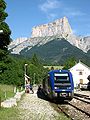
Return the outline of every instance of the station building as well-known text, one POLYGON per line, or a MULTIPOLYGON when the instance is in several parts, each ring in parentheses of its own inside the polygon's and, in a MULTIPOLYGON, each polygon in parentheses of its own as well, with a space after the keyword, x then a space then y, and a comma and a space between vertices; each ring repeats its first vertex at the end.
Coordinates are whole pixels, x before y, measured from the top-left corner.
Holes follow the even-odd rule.
POLYGON ((80 61, 78 63, 71 68, 69 69, 73 76, 74 86, 75 87, 79 86, 80 87, 82 85, 84 85, 88 83, 90 81, 86 78, 90 75, 90 67, 89 67, 80 61))

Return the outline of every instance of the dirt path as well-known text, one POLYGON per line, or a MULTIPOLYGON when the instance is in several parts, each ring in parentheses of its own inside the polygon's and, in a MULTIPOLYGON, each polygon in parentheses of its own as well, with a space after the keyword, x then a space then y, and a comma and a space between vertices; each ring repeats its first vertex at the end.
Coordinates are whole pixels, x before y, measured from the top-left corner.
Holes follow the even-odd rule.
POLYGON ((37 97, 36 91, 35 90, 34 94, 25 94, 20 102, 19 101, 18 108, 20 112, 20 120, 64 120, 57 111, 55 111, 53 107, 52 107, 48 101, 41 99, 37 97))

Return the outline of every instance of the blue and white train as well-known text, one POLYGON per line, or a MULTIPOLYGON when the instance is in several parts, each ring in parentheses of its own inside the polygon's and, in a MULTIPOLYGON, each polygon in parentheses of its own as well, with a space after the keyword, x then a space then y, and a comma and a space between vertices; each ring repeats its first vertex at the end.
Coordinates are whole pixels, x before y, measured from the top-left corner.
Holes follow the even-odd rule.
POLYGON ((72 99, 74 95, 74 85, 72 75, 70 71, 66 70, 52 70, 49 72, 48 73, 47 78, 46 76, 43 80, 43 83, 42 88, 43 86, 43 91, 45 94, 46 95, 51 99, 55 98, 59 98, 63 100, 70 100, 68 101, 72 100, 72 99))

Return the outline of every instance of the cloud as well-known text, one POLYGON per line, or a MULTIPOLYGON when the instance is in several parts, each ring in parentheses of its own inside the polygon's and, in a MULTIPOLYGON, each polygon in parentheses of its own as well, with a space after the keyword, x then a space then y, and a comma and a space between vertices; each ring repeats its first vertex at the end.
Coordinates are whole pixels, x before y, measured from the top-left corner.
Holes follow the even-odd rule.
POLYGON ((62 16, 66 16, 70 18, 73 17, 74 18, 75 17, 79 17, 87 15, 78 9, 80 8, 75 8, 70 5, 67 4, 67 6, 64 1, 58 0, 44 0, 44 2, 43 3, 39 5, 39 8, 46 16, 50 21, 50 19, 53 20, 57 18, 62 16))
POLYGON ((39 9, 43 12, 45 12, 43 13, 47 15, 45 16, 49 19, 47 20, 53 20, 58 16, 56 12, 55 11, 55 10, 60 8, 62 4, 61 5, 61 1, 57 0, 45 0, 45 2, 39 5, 39 9))
POLYGON ((59 8, 60 4, 61 4, 60 1, 56 0, 46 0, 46 2, 45 2, 40 5, 39 6, 40 9, 44 12, 49 12, 47 11, 52 10, 58 8, 59 8))

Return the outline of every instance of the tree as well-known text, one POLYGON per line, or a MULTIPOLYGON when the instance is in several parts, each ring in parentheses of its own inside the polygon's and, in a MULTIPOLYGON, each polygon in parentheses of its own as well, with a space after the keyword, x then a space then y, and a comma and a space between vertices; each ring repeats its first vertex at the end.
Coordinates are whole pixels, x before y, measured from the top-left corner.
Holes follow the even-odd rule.
POLYGON ((64 69, 69 69, 75 65, 76 61, 74 57, 72 57, 68 59, 65 64, 63 68, 64 69))
POLYGON ((31 62, 33 64, 37 66, 39 65, 39 62, 37 57, 35 53, 32 57, 31 62))
POLYGON ((7 49, 9 44, 11 40, 10 38, 11 30, 10 30, 8 25, 5 21, 5 20, 8 15, 5 11, 6 7, 6 4, 4 0, 0 0, 0 57, 2 54, 4 49, 4 53, 6 50, 6 53, 8 49, 7 49))

